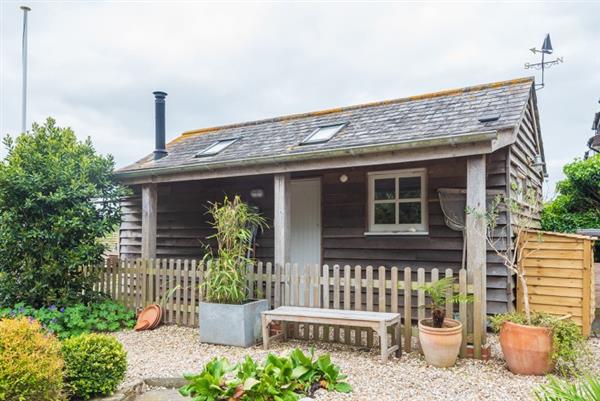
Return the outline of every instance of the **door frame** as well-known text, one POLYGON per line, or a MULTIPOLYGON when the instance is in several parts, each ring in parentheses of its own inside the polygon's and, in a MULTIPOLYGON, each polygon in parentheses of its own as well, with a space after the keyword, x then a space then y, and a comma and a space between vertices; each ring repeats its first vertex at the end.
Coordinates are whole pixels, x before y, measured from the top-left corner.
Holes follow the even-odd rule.
MULTIPOLYGON (((322 268, 323 264, 323 216, 323 199, 322 176, 308 176, 310 177, 290 178, 290 193, 293 182, 308 181, 318 181, 319 215, 319 250, 319 272, 322 268)), ((291 196, 291 202, 290 212, 291 214, 294 207, 294 200, 291 196)), ((292 245, 291 240, 293 226, 290 226, 290 249, 292 245)), ((290 256, 290 263, 296 263, 292 260, 290 256)), ((290 252, 291 255, 291 249, 290 252)))

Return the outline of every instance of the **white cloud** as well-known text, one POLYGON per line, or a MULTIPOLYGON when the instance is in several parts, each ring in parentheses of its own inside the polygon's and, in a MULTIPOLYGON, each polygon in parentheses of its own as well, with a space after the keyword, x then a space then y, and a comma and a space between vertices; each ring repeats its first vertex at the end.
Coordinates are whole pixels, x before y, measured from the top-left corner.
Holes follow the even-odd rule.
MULTIPOLYGON (((82 137, 90 135, 99 151, 114 154, 119 166, 135 161, 153 148, 153 90, 160 89, 170 92, 167 101, 167 128, 170 139, 184 130, 225 123, 410 95, 533 74, 523 69, 523 63, 537 60, 527 49, 540 45, 546 32, 551 32, 556 54, 565 58, 564 64, 547 71, 547 88, 537 93, 551 184, 561 176, 562 165, 583 153, 600 92, 600 26, 597 22, 600 5, 591 3, 515 3, 497 4, 455 3, 451 4, 325 3, 266 4, 177 2, 53 2, 31 2, 30 26, 29 121, 40 121, 50 114, 62 125, 70 126, 82 137)), ((20 124, 20 68, 21 2, 5 1, 0 4, 0 72, 1 78, 0 133, 18 133, 20 124)))

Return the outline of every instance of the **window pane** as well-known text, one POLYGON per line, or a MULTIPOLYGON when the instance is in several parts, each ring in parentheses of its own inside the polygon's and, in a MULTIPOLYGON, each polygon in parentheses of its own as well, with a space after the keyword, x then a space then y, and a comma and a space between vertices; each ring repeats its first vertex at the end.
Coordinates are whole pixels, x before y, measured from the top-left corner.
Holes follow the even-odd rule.
POLYGON ((374 185, 375 189, 374 200, 391 200, 395 199, 395 179, 390 178, 388 179, 376 179, 374 185))
POLYGON ((414 198, 420 198, 421 194, 421 176, 417 177, 403 177, 399 178, 399 199, 414 198))
POLYGON ((398 224, 421 224, 421 204, 416 202, 409 202, 407 203, 399 203, 399 219, 398 224))
POLYGON ((395 224, 395 203, 379 203, 374 205, 374 224, 395 224))
POLYGON ((317 128, 311 135, 302 142, 304 143, 326 142, 331 139, 340 129, 344 127, 344 124, 335 125, 322 127, 317 128))
POLYGON ((236 139, 229 139, 225 140, 221 140, 214 143, 209 146, 203 150, 204 151, 199 152, 197 156, 208 156, 216 154, 220 152, 230 145, 236 141, 236 139))

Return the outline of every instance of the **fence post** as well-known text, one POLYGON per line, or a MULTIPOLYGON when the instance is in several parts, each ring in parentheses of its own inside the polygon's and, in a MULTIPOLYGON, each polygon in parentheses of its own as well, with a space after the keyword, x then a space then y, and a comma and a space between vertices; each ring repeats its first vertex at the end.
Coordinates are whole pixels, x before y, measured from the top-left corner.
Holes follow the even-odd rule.
POLYGON ((412 273, 410 267, 406 267, 404 270, 404 346, 405 352, 410 353, 412 350, 412 318, 411 314, 412 310, 412 273))
MULTIPOLYGON (((467 341, 468 329, 467 306, 466 302, 463 301, 459 303, 459 319, 462 324, 462 341, 460 351, 460 357, 466 357, 467 341)), ((460 296, 464 299, 467 295, 467 273, 465 269, 461 269, 459 272, 459 292, 460 296)))

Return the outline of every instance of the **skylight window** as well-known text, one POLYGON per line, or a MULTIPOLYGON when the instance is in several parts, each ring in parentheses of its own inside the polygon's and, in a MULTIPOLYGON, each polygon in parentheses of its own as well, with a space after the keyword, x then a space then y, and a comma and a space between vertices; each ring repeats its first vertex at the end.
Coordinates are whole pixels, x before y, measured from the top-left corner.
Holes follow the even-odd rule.
POLYGON ((237 138, 230 139, 220 140, 208 146, 208 147, 196 154, 196 157, 202 157, 211 156, 215 155, 219 153, 236 141, 237 141, 237 138))
POLYGON ((311 144, 327 142, 338 132, 346 125, 344 122, 343 124, 339 124, 320 127, 316 129, 306 138, 302 142, 302 144, 311 144))

